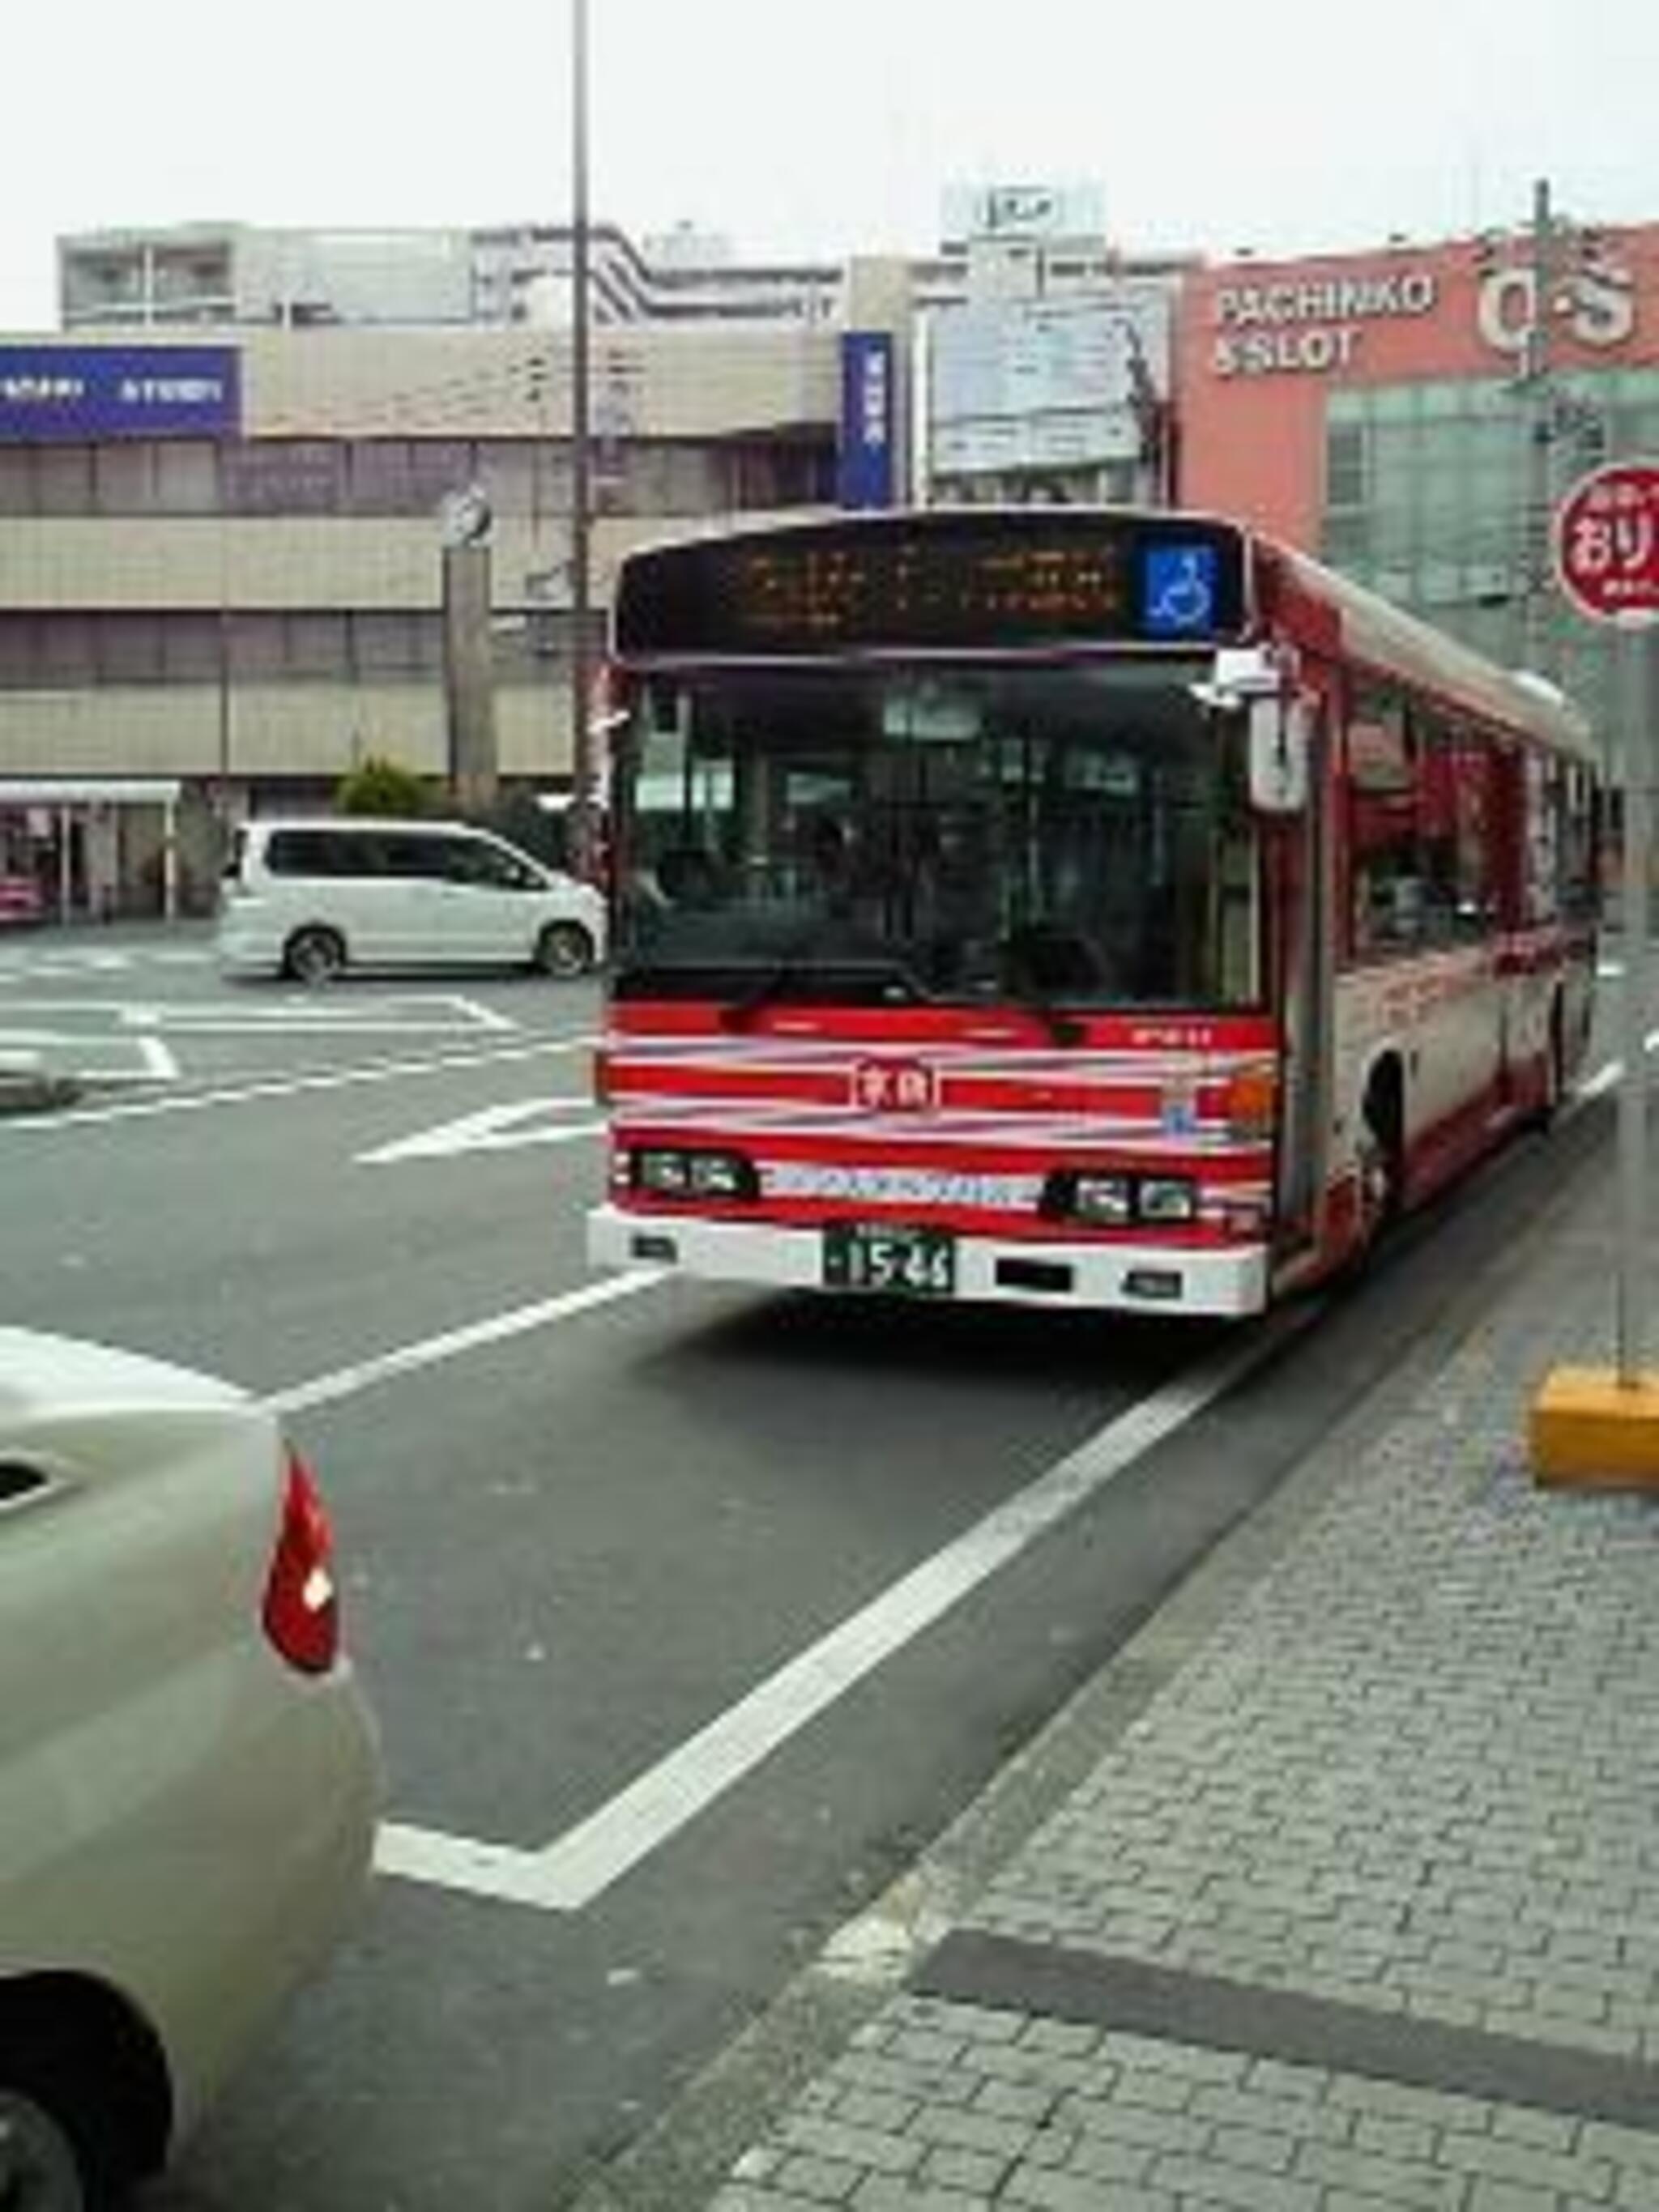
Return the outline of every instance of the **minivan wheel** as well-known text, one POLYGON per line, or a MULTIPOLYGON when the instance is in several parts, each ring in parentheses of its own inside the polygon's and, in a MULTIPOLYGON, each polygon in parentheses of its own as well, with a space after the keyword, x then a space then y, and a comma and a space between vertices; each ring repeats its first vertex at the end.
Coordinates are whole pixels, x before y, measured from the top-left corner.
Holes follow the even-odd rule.
POLYGON ((296 932, 285 946, 283 965, 286 975, 307 986, 318 986, 332 979, 344 969, 346 957, 344 944, 334 931, 319 927, 309 927, 296 932))
POLYGON ((98 2177, 91 2172, 69 2130, 46 2106, 27 2094, 0 2085, 0 2212, 91 2212, 104 2199, 98 2177))
POLYGON ((557 922, 544 927, 538 940, 534 963, 542 974, 567 979, 586 973, 594 963, 594 941, 586 928, 575 922, 557 922))

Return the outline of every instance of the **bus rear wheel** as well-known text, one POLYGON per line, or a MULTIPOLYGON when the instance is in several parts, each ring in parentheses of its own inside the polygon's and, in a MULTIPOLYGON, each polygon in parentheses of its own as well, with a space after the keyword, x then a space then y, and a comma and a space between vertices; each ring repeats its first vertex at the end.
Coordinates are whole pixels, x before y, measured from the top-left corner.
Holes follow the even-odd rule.
POLYGON ((1357 1153, 1359 1231, 1356 1255, 1363 1262, 1396 1220, 1403 1208, 1404 1186, 1403 1112, 1398 1078, 1391 1067, 1383 1067, 1372 1075, 1361 1113, 1357 1153))
POLYGON ((1560 1110, 1565 1091, 1565 1007, 1559 992, 1552 1002, 1542 1094, 1531 1121, 1540 1132, 1548 1132, 1560 1110))

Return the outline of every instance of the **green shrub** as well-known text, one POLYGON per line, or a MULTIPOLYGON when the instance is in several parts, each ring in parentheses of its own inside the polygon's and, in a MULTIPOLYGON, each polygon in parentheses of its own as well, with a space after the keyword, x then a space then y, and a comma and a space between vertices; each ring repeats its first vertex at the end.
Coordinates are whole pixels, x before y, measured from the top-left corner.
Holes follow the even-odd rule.
POLYGON ((340 814, 380 817, 419 817, 432 812, 431 795, 426 779, 392 759, 370 755, 342 780, 336 791, 335 807, 340 814))

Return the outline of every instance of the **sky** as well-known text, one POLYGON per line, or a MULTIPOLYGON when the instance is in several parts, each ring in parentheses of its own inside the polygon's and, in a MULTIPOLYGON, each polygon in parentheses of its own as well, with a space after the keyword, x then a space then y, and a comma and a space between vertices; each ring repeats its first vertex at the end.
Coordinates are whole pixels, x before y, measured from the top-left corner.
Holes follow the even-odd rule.
MULTIPOLYGON (((1100 188, 1109 234, 1129 251, 1297 252, 1436 238, 1524 222, 1534 178, 1548 175, 1559 206, 1583 222, 1659 219, 1659 3, 1644 0, 1158 0, 1131 8, 1101 0, 589 0, 592 208, 642 238, 684 222, 726 236, 742 259, 930 251, 939 240, 942 194, 952 184, 1077 182, 1100 188)), ((61 232, 206 219, 319 227, 464 224, 565 217, 570 206, 570 0, 477 0, 432 9, 388 0, 82 0, 74 7, 5 0, 6 128, 0 135, 0 330, 51 329, 56 319, 52 242, 61 232)))

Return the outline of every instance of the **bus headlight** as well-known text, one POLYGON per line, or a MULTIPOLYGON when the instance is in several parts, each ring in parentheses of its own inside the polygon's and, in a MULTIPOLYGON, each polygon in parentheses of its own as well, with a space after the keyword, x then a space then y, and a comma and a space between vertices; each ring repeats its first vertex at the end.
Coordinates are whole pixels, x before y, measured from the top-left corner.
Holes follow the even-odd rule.
POLYGON ((635 1156, 633 1175, 636 1188, 651 1194, 678 1197, 689 1194, 690 1184, 688 1155, 672 1151, 642 1151, 635 1156))
POLYGON ((691 1188, 696 1195, 735 1199, 750 1195, 753 1177, 748 1162, 735 1155, 713 1152, 689 1155, 691 1188))
POLYGON ((1195 1185, 1188 1179, 1175 1177, 1146 1177, 1139 1180, 1136 1193, 1136 1209, 1139 1218, 1150 1224, 1167 1224, 1192 1222, 1197 1214, 1197 1193, 1195 1185))
POLYGON ((633 1188, 652 1196, 676 1199, 746 1200, 758 1196, 758 1180, 752 1163, 742 1154, 715 1151, 685 1151, 650 1148, 634 1154, 631 1178, 633 1188))
POLYGON ((1133 1217, 1133 1187, 1130 1178, 1122 1176, 1081 1174, 1073 1180, 1070 1193, 1070 1210, 1078 1219, 1094 1224, 1116 1225, 1128 1223, 1133 1217))

